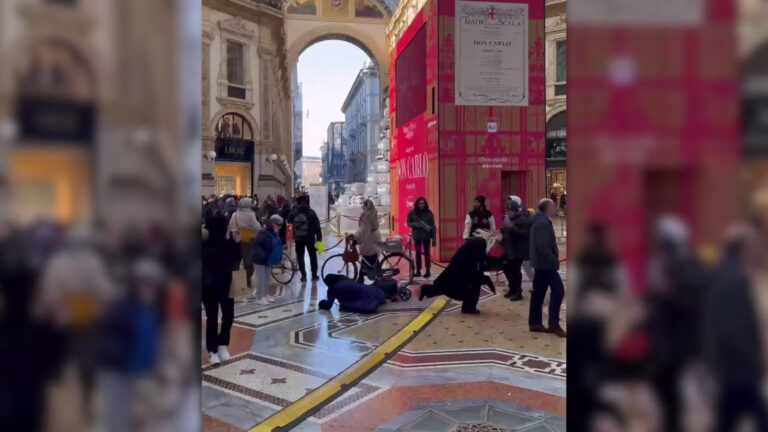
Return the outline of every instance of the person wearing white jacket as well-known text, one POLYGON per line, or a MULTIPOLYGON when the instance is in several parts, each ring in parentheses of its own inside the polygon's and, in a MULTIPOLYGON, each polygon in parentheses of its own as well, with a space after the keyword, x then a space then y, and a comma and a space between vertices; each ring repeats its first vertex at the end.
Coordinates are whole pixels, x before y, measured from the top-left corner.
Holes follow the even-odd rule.
POLYGON ((471 238, 478 229, 494 232, 496 231, 495 221, 491 212, 486 208, 486 199, 483 195, 479 195, 474 199, 473 206, 473 210, 468 213, 465 220, 465 227, 463 237, 465 239, 471 238))
POLYGON ((250 198, 242 198, 238 203, 238 209, 231 217, 228 228, 227 238, 232 238, 241 244, 241 252, 243 263, 246 273, 246 286, 251 289, 251 280, 253 275, 254 269, 253 263, 251 259, 251 254, 249 250, 253 241, 262 229, 260 224, 253 209, 253 200, 250 198))

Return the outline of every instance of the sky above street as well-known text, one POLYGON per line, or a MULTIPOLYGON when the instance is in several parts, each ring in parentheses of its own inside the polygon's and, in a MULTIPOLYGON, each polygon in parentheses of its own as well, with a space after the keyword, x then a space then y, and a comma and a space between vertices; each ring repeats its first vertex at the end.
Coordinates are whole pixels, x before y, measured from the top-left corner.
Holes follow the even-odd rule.
POLYGON ((340 109, 360 69, 369 61, 369 57, 357 47, 347 42, 332 40, 320 42, 311 46, 304 51, 299 58, 298 65, 298 81, 302 84, 303 100, 303 155, 320 156, 320 148, 327 136, 327 126, 334 121, 344 121, 344 116, 340 109))

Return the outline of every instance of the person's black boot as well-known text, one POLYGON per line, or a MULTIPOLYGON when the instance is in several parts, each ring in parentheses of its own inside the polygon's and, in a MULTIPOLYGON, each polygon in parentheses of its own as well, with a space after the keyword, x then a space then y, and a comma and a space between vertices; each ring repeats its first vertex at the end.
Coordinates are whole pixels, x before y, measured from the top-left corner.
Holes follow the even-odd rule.
POLYGON ((320 279, 318 275, 314 274, 312 277, 312 281, 319 281, 320 279))
POLYGON ((480 314, 480 311, 476 309, 472 309, 474 310, 462 310, 462 312, 463 314, 478 315, 480 314))
POLYGON ((431 278, 431 273, 429 269, 428 268, 424 274, 424 278, 427 279, 431 278))
POLYGON ((509 300, 514 301, 519 301, 523 300, 522 292, 516 292, 518 293, 511 294, 508 296, 509 300))
POLYGON ((306 282, 307 281, 307 277, 306 274, 302 274, 301 277, 300 281, 302 282, 306 282))
POLYGON ((548 329, 550 333, 552 333, 561 338, 566 338, 567 334, 565 330, 561 327, 558 325, 550 325, 548 329))
POLYGON ((543 333, 551 333, 550 329, 547 328, 540 324, 536 325, 530 325, 528 329, 532 332, 543 333))
POLYGON ((421 277, 421 270, 419 269, 417 269, 414 274, 414 278, 421 277))

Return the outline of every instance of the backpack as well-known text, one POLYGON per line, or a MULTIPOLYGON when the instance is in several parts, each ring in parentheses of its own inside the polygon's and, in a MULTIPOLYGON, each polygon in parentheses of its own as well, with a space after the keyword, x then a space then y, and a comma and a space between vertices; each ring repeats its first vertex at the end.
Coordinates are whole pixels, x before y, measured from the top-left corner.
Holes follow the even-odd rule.
POLYGON ((308 215, 305 213, 300 213, 295 216, 293 223, 294 227, 294 238, 299 241, 305 241, 309 236, 309 224, 308 215))
POLYGON ((272 248, 270 254, 267 258, 266 264, 269 266, 273 266, 279 264, 282 260, 282 256, 283 252, 281 243, 278 235, 271 235, 272 244, 272 248))

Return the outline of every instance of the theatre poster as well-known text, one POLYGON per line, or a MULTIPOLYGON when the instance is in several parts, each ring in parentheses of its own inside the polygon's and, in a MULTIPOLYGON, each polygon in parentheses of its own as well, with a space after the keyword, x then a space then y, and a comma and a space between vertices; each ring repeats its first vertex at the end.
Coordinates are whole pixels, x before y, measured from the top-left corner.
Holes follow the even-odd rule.
POLYGON ((528 106, 528 5, 516 3, 457 1, 455 23, 455 105, 492 106, 528 106))

